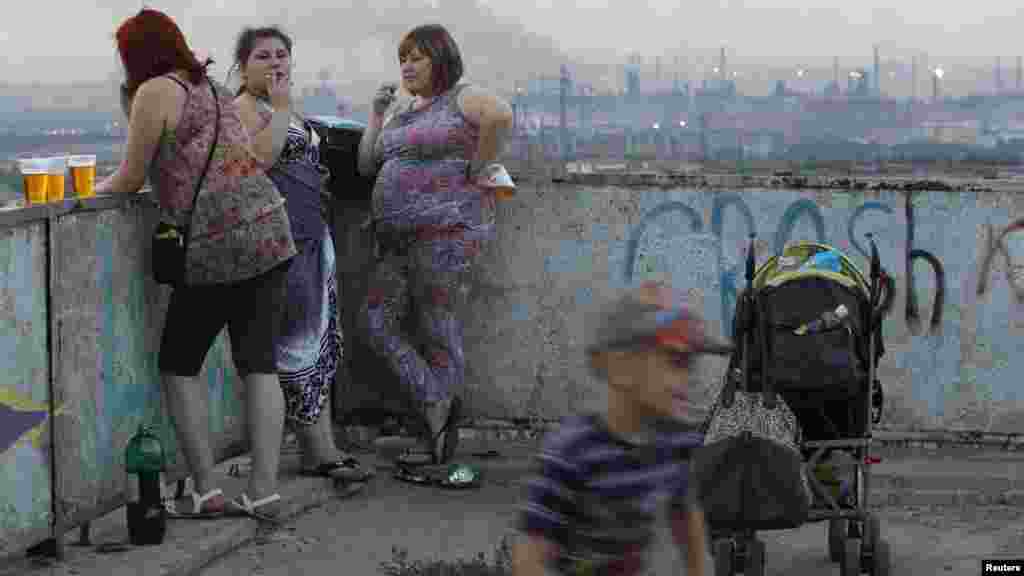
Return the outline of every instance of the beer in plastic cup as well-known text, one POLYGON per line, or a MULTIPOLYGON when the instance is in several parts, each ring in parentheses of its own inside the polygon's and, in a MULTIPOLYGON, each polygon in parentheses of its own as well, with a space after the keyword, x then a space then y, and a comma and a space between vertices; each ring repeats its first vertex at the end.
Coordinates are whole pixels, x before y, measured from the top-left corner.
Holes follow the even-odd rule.
POLYGON ((67 168, 67 157, 54 157, 48 159, 47 180, 47 201, 52 202, 63 201, 65 197, 65 187, 67 168))
POLYGON ((25 201, 29 205, 45 203, 47 200, 48 166, 45 160, 39 159, 26 159, 18 161, 20 171, 23 177, 25 201))
POLYGON ((79 198, 86 198, 95 196, 95 189, 96 155, 77 155, 68 157, 68 165, 70 169, 71 179, 74 195, 79 198))
POLYGON ((516 187, 512 179, 502 164, 493 163, 485 167, 480 177, 484 186, 492 190, 498 200, 506 200, 510 199, 514 196, 516 187))

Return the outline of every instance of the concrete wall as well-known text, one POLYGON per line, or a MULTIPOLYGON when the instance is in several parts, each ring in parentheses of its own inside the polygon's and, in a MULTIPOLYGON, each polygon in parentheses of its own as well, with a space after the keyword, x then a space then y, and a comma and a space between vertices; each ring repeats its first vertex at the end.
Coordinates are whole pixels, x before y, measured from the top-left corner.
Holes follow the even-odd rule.
MULTIPOLYGON (((465 330, 468 371, 464 393, 473 417, 556 419, 575 411, 600 408, 604 387, 587 376, 582 351, 591 312, 616 289, 644 278, 662 278, 687 291, 693 304, 703 310, 715 331, 730 323, 736 293, 743 289, 742 265, 748 233, 757 232, 759 261, 789 240, 811 239, 832 243, 863 264, 857 245, 868 231, 876 233, 884 265, 898 280, 898 301, 884 328, 888 351, 879 373, 887 393, 886 426, 898 429, 955 427, 1024 433, 1024 407, 1016 392, 1024 356, 1015 353, 1024 330, 1024 306, 1015 305, 998 260, 990 293, 980 300, 974 296, 986 222, 1001 226, 1024 215, 1024 198, 1011 187, 996 191, 923 191, 910 195, 892 190, 796 189, 746 182, 718 183, 626 178, 616 183, 596 174, 574 182, 520 182, 516 198, 497 204, 499 236, 484 255, 471 283, 465 330), (913 260, 915 290, 907 291, 907 263, 911 250, 928 252, 942 264, 941 320, 931 315, 938 280, 923 259, 913 260), (920 322, 908 322, 909 294, 916 294, 920 322)), ((143 197, 95 199, 0 213, 0 352, 4 377, 0 384, 0 464, 8 473, 0 477, 0 557, 47 537, 54 494, 66 529, 112 509, 122 501, 124 446, 141 422, 159 423, 178 475, 183 464, 164 407, 155 363, 168 293, 149 278, 148 246, 155 215, 143 197), (50 443, 50 411, 55 412, 55 446, 50 443), (51 459, 57 463, 56 484, 50 483, 51 459)), ((371 230, 362 226, 368 210, 364 191, 339 196, 334 215, 348 359, 336 386, 335 408, 340 416, 367 409, 406 410, 409 396, 366 347, 356 314, 372 261, 371 230)), ((207 357, 201 378, 211 392, 210 410, 219 458, 238 452, 245 428, 240 387, 223 334, 207 357)), ((702 366, 708 401, 719 383, 724 363, 717 359, 702 366)), ((1024 262, 1024 234, 1009 242, 1017 262, 1024 262)))
MULTIPOLYGON (((983 255, 983 224, 1003 225, 1024 215, 1024 196, 1014 192, 928 191, 913 193, 908 212, 906 192, 838 189, 801 190, 734 184, 645 184, 609 185, 596 175, 587 183, 521 183, 515 199, 498 204, 499 238, 484 257, 473 287, 465 332, 469 368, 466 393, 474 415, 495 418, 558 418, 574 411, 601 407, 603 387, 590 379, 583 364, 582 344, 588 332, 588 314, 614 289, 644 278, 662 278, 687 291, 693 304, 703 310, 715 331, 730 323, 736 294, 744 285, 742 266, 749 232, 758 234, 758 262, 790 240, 815 240, 834 244, 866 269, 866 260, 853 241, 865 246, 864 233, 875 232, 884 267, 897 279, 897 302, 883 329, 887 351, 879 373, 887 394, 884 426, 897 429, 964 427, 992 431, 1024 432, 1024 399, 1017 394, 1024 357, 1017 353, 1024 331, 1024 308, 1014 304, 1001 261, 997 262, 990 294, 979 300, 975 295, 978 263, 983 255), (911 250, 926 250, 941 262, 945 287, 940 303, 941 319, 933 323, 932 308, 938 279, 923 259, 915 258, 912 265, 919 322, 908 321, 907 259, 911 250)), ((708 400, 719 384, 724 364, 710 359, 704 368, 708 400)), ((1009 241, 1017 262, 1024 262, 1024 234, 1009 241)))
MULTIPOLYGON (((50 536, 51 496, 55 492, 65 528, 70 528, 120 505, 125 480, 122 456, 128 440, 142 422, 158 425, 170 457, 171 477, 181 476, 184 464, 163 405, 157 363, 159 340, 169 290, 154 284, 149 275, 148 248, 156 212, 141 198, 102 198, 26 209, 0 214, 0 260, 5 266, 0 286, 0 352, 4 379, 0 383, 3 442, 0 463, 11 473, 2 475, 0 494, 4 515, 0 528, 0 555, 5 555, 50 536), (52 372, 55 448, 50 444, 50 365, 52 372), (51 460, 57 462, 55 491, 51 489, 51 460)), ((208 355, 200 377, 210 391, 209 409, 218 457, 238 452, 244 429, 242 391, 232 365, 226 338, 222 335, 208 355)))

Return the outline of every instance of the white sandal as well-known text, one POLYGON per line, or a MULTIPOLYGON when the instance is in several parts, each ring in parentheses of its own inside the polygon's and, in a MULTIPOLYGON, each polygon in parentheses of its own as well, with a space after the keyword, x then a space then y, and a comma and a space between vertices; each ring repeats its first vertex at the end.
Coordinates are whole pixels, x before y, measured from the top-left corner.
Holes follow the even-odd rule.
POLYGON ((281 497, 279 493, 275 493, 261 499, 253 501, 249 499, 248 494, 242 493, 238 498, 230 500, 228 503, 234 511, 237 514, 253 518, 258 520, 277 523, 278 520, 276 511, 270 514, 256 511, 257 509, 280 501, 281 497))
POLYGON ((189 492, 193 505, 193 510, 190 512, 177 512, 174 500, 168 502, 165 506, 170 518, 193 519, 208 519, 219 518, 223 516, 225 510, 213 511, 203 511, 203 504, 215 497, 223 495, 222 489, 213 489, 200 496, 196 491, 189 492))

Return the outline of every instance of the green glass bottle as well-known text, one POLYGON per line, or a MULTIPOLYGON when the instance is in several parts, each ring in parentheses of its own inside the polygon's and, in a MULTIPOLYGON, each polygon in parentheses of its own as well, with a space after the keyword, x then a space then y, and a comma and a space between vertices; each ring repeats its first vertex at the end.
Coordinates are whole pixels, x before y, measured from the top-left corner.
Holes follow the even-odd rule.
POLYGON ((125 464, 127 475, 127 515, 130 540, 134 545, 144 545, 161 544, 166 530, 166 512, 162 500, 162 475, 165 469, 165 460, 163 446, 153 427, 143 424, 135 435, 129 440, 125 455, 125 464))

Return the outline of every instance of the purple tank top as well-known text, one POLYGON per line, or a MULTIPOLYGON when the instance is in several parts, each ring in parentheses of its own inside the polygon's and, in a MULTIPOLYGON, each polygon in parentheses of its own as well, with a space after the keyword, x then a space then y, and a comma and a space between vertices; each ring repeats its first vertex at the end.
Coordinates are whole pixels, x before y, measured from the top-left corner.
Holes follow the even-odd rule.
POLYGON ((380 226, 406 232, 427 228, 463 228, 469 236, 486 237, 493 225, 484 190, 466 180, 468 163, 475 153, 479 136, 479 128, 468 121, 459 108, 457 102, 458 94, 466 85, 458 85, 436 97, 426 107, 397 114, 382 130, 380 140, 382 165, 377 177, 373 193, 373 216, 380 226))

